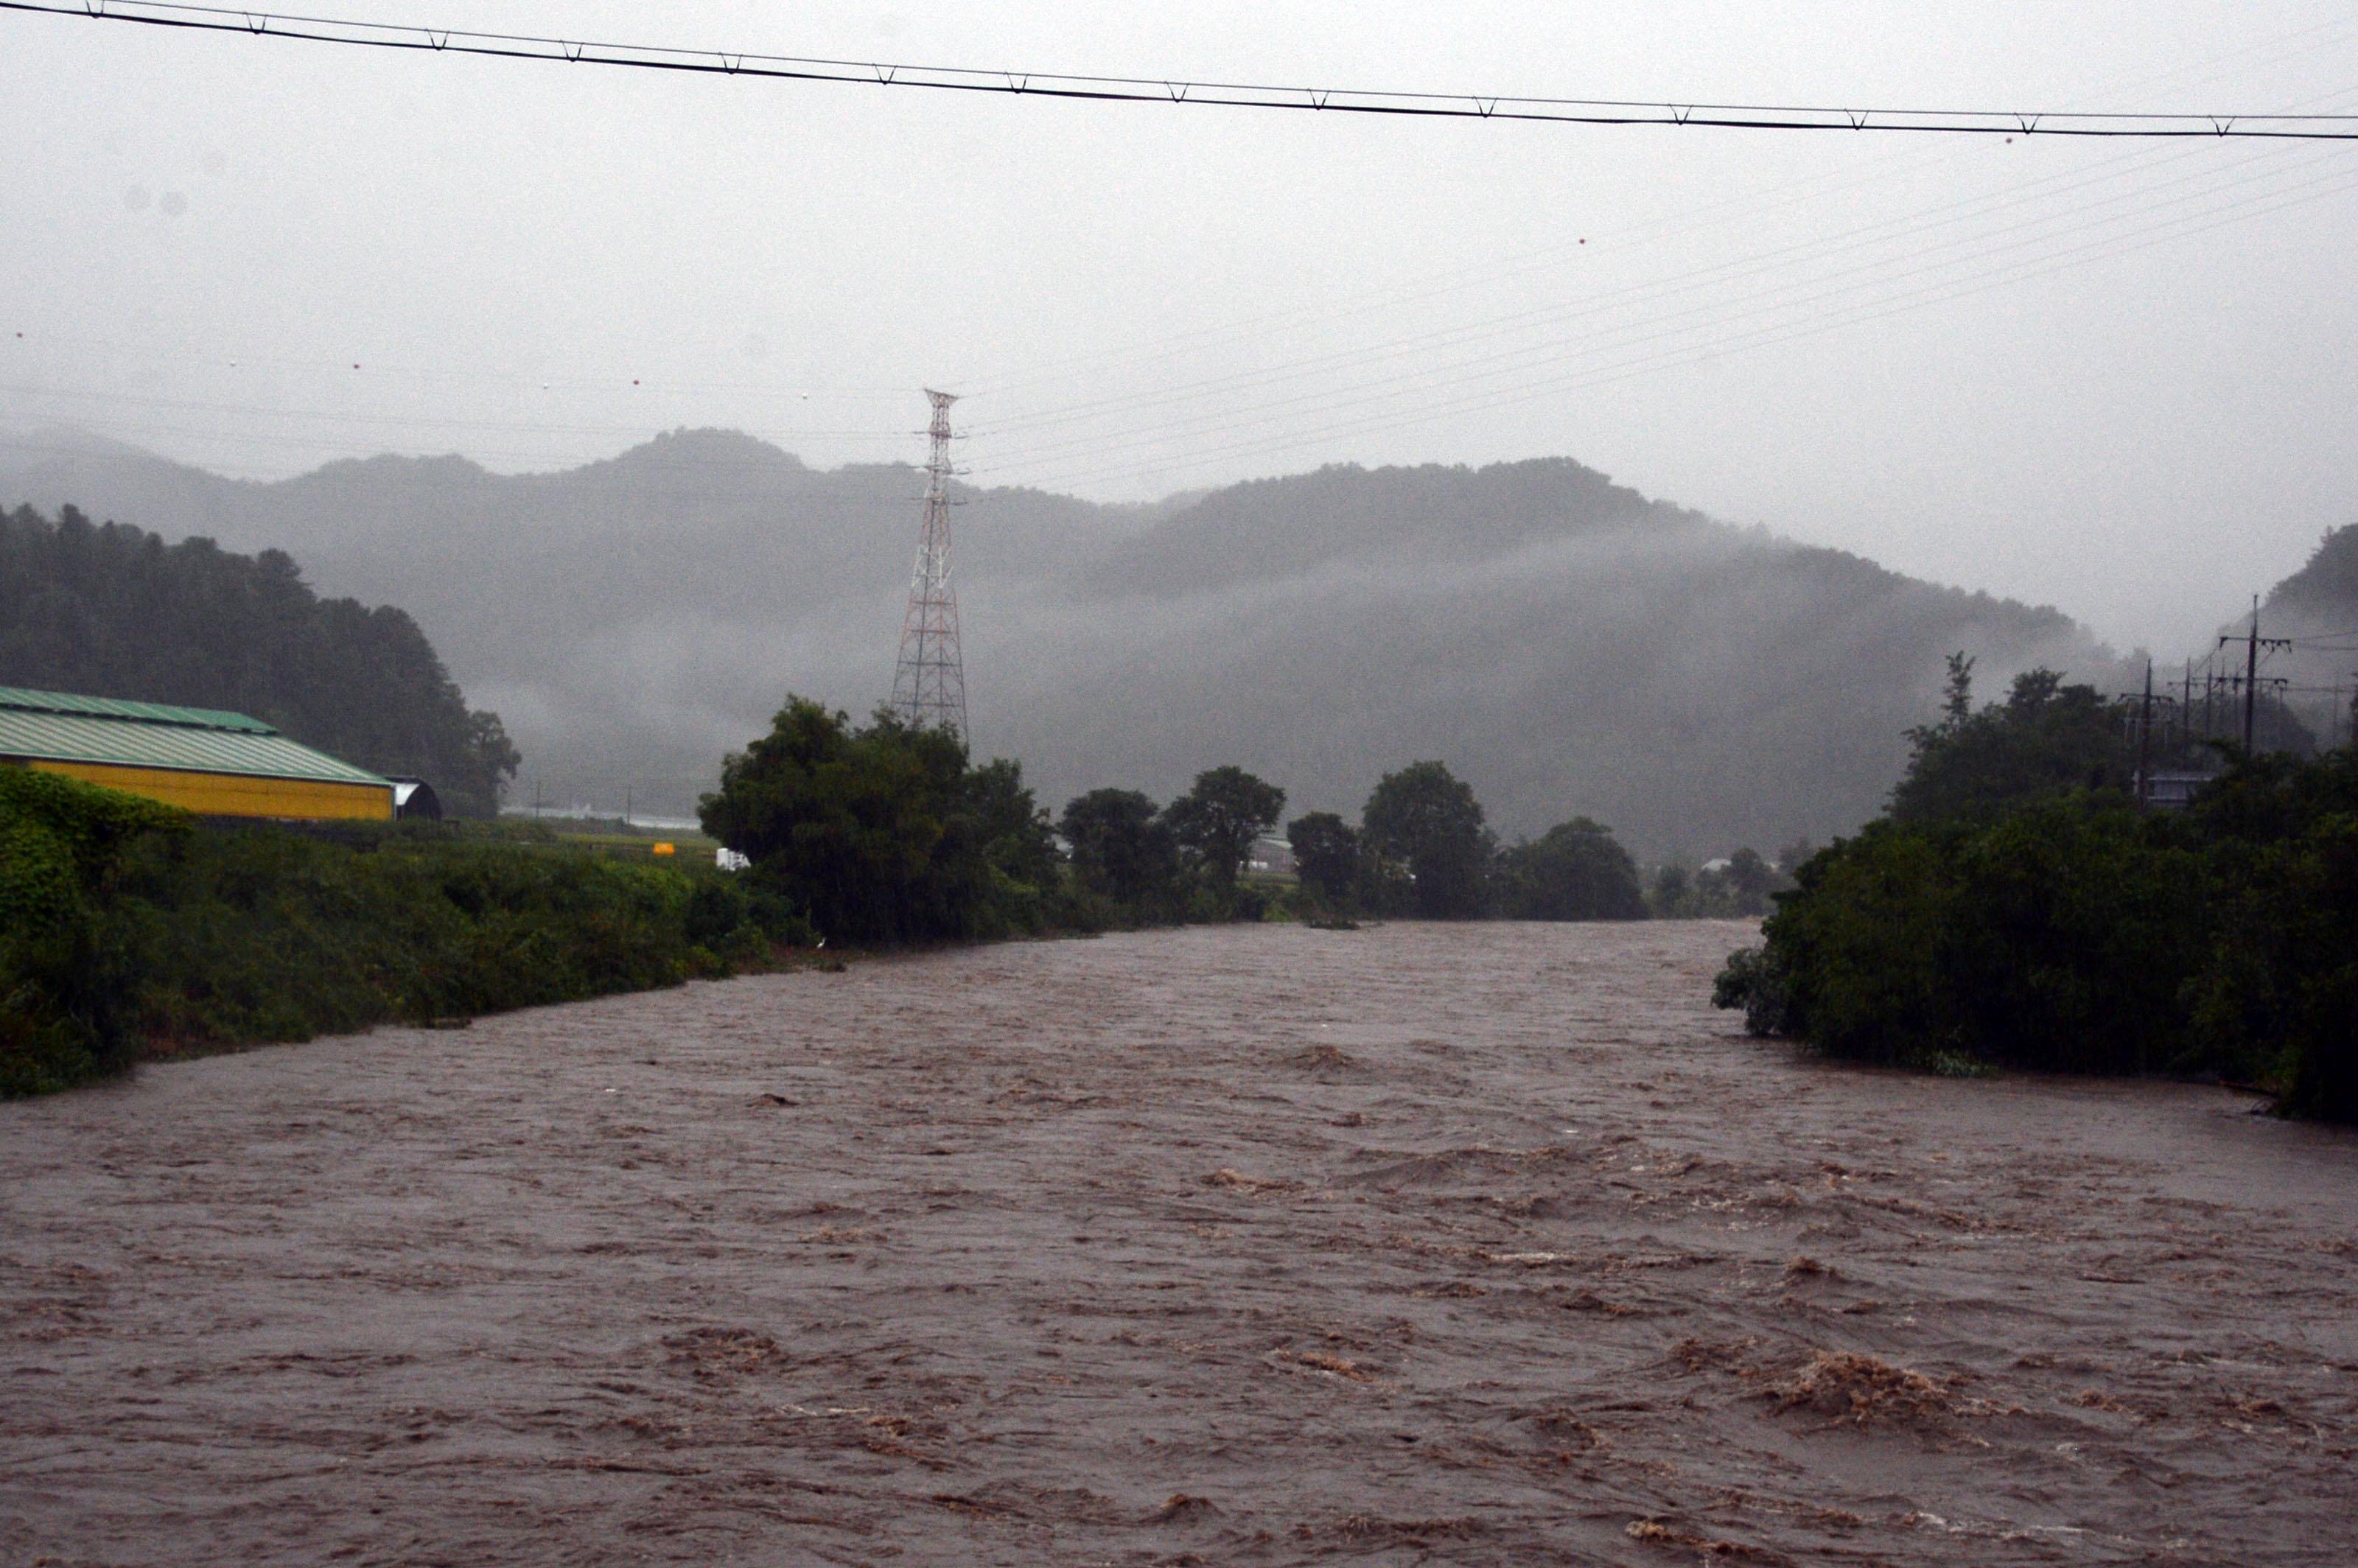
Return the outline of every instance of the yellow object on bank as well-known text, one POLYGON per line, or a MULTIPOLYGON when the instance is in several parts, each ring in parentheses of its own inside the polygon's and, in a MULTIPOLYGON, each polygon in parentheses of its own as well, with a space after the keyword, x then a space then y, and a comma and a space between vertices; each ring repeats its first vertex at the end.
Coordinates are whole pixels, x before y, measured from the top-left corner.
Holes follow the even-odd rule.
POLYGON ((203 816, 258 817, 305 820, 392 820, 394 814, 391 786, 273 778, 56 761, 37 760, 27 764, 36 770, 64 774, 87 783, 132 793, 203 816))
POLYGON ((676 846, 670 841, 658 841, 652 846, 652 854, 658 856, 670 856, 676 854, 676 846))

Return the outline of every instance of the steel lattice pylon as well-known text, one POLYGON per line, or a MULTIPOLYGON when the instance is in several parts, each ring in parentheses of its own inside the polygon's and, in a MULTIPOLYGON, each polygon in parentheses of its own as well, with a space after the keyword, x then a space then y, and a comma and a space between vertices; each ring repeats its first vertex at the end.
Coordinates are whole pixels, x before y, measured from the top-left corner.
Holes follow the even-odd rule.
POLYGON ((957 398, 953 395, 927 389, 932 410, 924 523, 911 587, 893 685, 892 706, 912 726, 940 726, 963 737, 967 732, 967 712, 958 620, 952 578, 948 483, 951 475, 949 407, 957 398))

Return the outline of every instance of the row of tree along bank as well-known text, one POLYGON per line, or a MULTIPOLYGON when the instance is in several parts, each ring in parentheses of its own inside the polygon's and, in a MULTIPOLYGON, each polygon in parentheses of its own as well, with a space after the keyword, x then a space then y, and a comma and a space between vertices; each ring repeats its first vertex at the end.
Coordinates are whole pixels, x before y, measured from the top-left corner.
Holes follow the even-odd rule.
POLYGON ((2267 1089, 2291 1115, 2358 1121, 2358 758, 2349 747, 2314 758, 2239 755, 2180 812, 2139 811, 2126 791, 2121 733, 2098 695, 2039 670, 2018 679, 2006 702, 1974 711, 1966 665, 1959 664, 1945 719, 1913 732, 1914 758, 1886 816, 1809 860, 1764 927, 1765 946, 1736 955, 1719 980, 1715 1000, 1743 1010, 1752 1033, 1793 1037, 1835 1057, 1969 1073, 1995 1064, 2075 1072, 2197 1076, 2267 1089))
POLYGON ((1247 875, 1256 843, 1283 818, 1285 790, 1231 764, 1210 768, 1167 806, 1133 789, 1099 788, 1071 800, 1053 820, 1009 761, 975 765, 956 738, 880 712, 864 727, 815 701, 792 697, 767 735, 725 762, 721 785, 700 808, 706 832, 753 861, 749 881, 836 939, 865 943, 980 938, 1050 931, 1282 916, 1411 915, 1447 919, 1609 920, 1763 913, 1782 875, 1749 849, 1693 875, 1669 868, 1649 899, 1633 860, 1604 825, 1578 816, 1533 839, 1501 847, 1471 788, 1440 762, 1417 762, 1380 779, 1355 827, 1335 813, 1308 813, 1285 827, 1298 877, 1294 887, 1247 875))
MULTIPOLYGON (((1605 827, 1582 817, 1502 849, 1470 789, 1439 762, 1417 762, 1382 779, 1356 826, 1317 812, 1291 823, 1298 880, 1249 876, 1255 843, 1282 818, 1285 792, 1236 766, 1212 767, 1167 806, 1131 790, 1093 790, 1051 818, 1009 761, 975 763, 957 737, 880 714, 863 727, 817 703, 791 698, 767 734, 725 762, 721 785, 701 806, 707 831, 752 863, 733 876, 711 865, 615 860, 562 842, 538 825, 410 824, 313 830, 200 823, 169 807, 44 773, 0 767, 0 1096, 41 1092, 106 1074, 147 1054, 302 1039, 392 1022, 433 1022, 774 966, 826 939, 838 947, 982 939, 1201 921, 1409 914, 1444 918, 1633 919, 1650 913, 1634 863, 1605 827)), ((1697 898, 1764 901, 1774 876, 1756 857, 1737 856, 1682 889, 1691 914, 1697 898)))
POLYGON ((1440 762, 1422 762, 1383 777, 1370 795, 1356 828, 1334 813, 1311 813, 1288 824, 1287 835, 1310 908, 1384 915, 1555 921, 1756 916, 1766 913, 1775 892, 1791 885, 1789 871, 1812 852, 1805 841, 1788 848, 1774 866, 1747 847, 1694 871, 1666 864, 1644 885, 1636 864, 1607 826, 1584 816, 1558 824, 1537 838, 1502 846, 1485 824, 1484 811, 1470 788, 1440 762))

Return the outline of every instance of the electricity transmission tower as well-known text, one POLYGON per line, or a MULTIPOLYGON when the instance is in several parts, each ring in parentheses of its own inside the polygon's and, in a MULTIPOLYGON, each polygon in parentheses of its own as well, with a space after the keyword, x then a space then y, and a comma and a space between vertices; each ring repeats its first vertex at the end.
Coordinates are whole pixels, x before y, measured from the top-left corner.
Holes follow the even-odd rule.
POLYGON ((968 724, 958 619, 952 579, 948 485, 951 475, 949 407, 957 398, 953 395, 927 389, 932 412, 924 521, 907 606, 892 690, 892 707, 914 727, 938 726, 964 737, 968 724))

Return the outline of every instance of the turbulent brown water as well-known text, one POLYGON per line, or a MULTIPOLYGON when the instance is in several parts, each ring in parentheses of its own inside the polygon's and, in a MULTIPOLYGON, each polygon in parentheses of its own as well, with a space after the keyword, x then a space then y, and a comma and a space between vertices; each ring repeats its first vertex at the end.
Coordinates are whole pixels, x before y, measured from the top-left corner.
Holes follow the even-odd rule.
POLYGON ((1743 1038, 1705 1004, 1709 977, 1743 926, 1215 928, 984 949, 780 976, 151 1068, 131 1083, 0 1110, 0 1549, 11 1563, 2325 1563, 2358 1555, 2358 1137, 2266 1119, 2225 1090, 2016 1078, 1958 1082, 1834 1068, 1743 1038))

